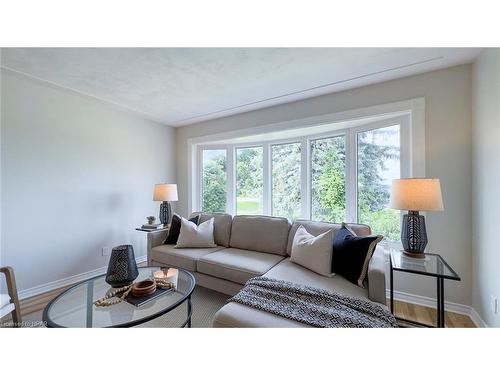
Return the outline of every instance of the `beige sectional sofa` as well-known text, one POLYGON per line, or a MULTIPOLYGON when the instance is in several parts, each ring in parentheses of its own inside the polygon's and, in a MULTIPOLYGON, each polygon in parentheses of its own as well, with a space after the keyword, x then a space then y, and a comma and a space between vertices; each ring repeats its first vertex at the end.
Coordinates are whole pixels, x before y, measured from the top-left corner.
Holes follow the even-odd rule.
MULTIPOLYGON (((303 225, 310 234, 317 235, 332 228, 336 230, 340 229, 340 224, 299 220, 291 224, 284 218, 265 216, 253 216, 243 215, 233 217, 227 214, 213 214, 201 213, 200 223, 214 217, 214 238, 218 248, 175 249, 173 245, 162 245, 166 235, 166 231, 148 233, 148 261, 150 265, 167 265, 186 269, 194 274, 197 284, 230 295, 236 294, 250 278, 263 275, 268 277, 340 292, 350 295, 369 299, 385 306, 385 261, 382 249, 376 250, 369 264, 367 289, 356 286, 340 276, 324 277, 290 261, 291 246, 295 232, 299 225, 303 225)), ((239 304, 230 302, 217 312, 213 323, 214 327, 299 327, 303 324, 239 304)), ((365 236, 371 234, 370 227, 360 224, 351 224, 352 229, 359 235, 365 236)))

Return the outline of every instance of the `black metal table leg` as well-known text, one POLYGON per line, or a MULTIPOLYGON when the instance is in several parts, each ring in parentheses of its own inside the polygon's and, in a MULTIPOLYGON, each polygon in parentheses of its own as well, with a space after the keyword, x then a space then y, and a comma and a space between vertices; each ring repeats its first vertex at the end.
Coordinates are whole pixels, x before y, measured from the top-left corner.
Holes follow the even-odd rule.
POLYGON ((441 310, 440 312, 441 306, 441 298, 440 281, 439 277, 437 278, 436 279, 437 285, 436 289, 437 297, 437 308, 436 312, 437 322, 437 326, 438 328, 441 327, 441 310))
POLYGON ((440 328, 444 328, 445 326, 445 310, 444 301, 445 301, 444 294, 444 279, 442 278, 438 278, 440 294, 440 301, 441 305, 440 308, 440 312, 441 316, 440 317, 440 321, 441 323, 440 328))
POLYGON ((187 327, 190 328, 191 328, 191 324, 192 308, 191 296, 189 296, 188 299, 188 322, 187 327))
POLYGON ((394 292, 393 285, 393 275, 392 258, 393 257, 389 256, 390 262, 390 309, 392 314, 394 314, 394 295, 393 290, 394 292))

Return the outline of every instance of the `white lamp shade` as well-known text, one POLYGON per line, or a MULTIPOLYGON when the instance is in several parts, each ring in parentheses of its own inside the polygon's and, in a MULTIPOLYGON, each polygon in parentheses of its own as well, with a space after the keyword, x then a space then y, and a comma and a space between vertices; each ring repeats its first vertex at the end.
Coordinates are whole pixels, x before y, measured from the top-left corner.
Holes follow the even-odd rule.
POLYGON ((154 188, 153 199, 153 201, 168 201, 170 202, 174 201, 178 201, 177 185, 175 184, 156 184, 154 188))
POLYGON ((396 209, 412 211, 441 211, 444 209, 441 190, 440 181, 439 179, 418 178, 409 178, 407 179, 399 179, 393 180, 391 190, 390 207, 396 209))

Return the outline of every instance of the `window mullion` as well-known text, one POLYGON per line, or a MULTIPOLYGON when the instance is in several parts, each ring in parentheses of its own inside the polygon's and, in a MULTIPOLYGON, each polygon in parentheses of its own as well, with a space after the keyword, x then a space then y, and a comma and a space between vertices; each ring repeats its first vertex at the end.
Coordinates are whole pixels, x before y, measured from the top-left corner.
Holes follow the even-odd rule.
POLYGON ((353 129, 349 129, 346 134, 346 221, 351 222, 357 222, 357 174, 356 141, 356 133, 353 129))
POLYGON ((262 145, 263 147, 263 215, 271 215, 271 165, 270 144, 268 143, 262 145))
POLYGON ((310 173, 309 143, 307 138, 302 138, 301 141, 301 215, 303 219, 311 219, 310 201, 311 203, 310 194, 310 181, 309 177, 310 173))
POLYGON ((199 170, 197 174, 199 183, 198 184, 198 196, 197 194, 198 201, 196 207, 197 207, 197 211, 202 211, 203 209, 203 182, 204 184, 203 177, 203 149, 199 147, 198 152, 198 156, 197 154, 198 160, 199 170))
POLYGON ((230 145, 227 149, 227 193, 226 191, 227 197, 227 204, 226 211, 232 215, 235 215, 236 209, 236 168, 235 147, 230 145))

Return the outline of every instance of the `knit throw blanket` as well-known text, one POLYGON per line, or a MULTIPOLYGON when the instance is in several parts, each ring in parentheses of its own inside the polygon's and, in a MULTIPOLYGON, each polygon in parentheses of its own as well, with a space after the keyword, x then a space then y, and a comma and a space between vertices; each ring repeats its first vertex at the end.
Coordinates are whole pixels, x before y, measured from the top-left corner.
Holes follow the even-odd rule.
POLYGON ((379 327, 384 328, 397 327, 396 320, 389 310, 377 304, 365 299, 345 295, 335 292, 264 277, 256 277, 249 280, 240 292, 229 300, 299 322, 316 327, 337 327, 368 328, 379 327))

